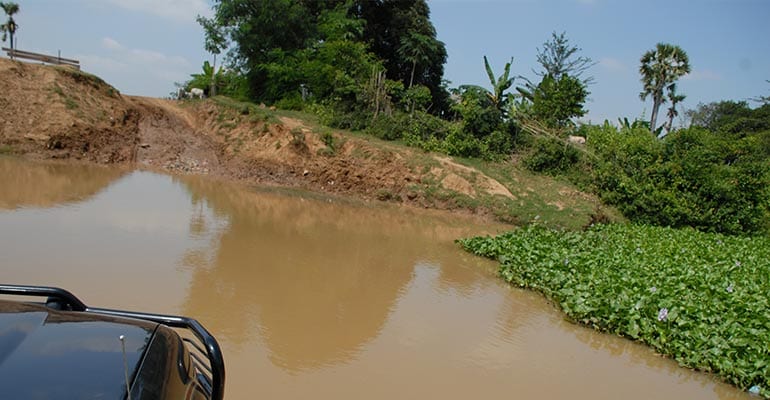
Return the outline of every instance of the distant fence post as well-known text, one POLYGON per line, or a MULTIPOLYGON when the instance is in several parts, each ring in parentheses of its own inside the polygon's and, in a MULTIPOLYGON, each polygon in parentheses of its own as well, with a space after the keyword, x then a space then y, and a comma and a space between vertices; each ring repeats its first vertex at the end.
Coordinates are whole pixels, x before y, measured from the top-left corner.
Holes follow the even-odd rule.
POLYGON ((60 49, 57 56, 52 56, 10 48, 3 47, 2 51, 6 51, 11 59, 18 58, 32 60, 50 64, 71 66, 80 70, 80 62, 77 60, 63 58, 62 59, 60 49))

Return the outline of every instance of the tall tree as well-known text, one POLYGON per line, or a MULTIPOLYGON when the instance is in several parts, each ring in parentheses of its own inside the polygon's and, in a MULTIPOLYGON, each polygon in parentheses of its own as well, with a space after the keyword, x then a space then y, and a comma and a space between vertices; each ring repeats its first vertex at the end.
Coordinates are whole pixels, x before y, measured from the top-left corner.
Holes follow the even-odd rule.
POLYGON ((541 82, 536 85, 524 77, 525 86, 516 88, 523 98, 531 102, 531 107, 528 111, 535 118, 553 128, 564 127, 569 124, 571 118, 581 116, 585 114, 583 106, 589 93, 587 89, 588 85, 594 82, 593 76, 584 76, 588 69, 596 64, 591 58, 577 55, 582 49, 570 44, 565 32, 559 34, 552 32, 550 39, 544 43, 542 49, 538 48, 537 61, 542 66, 542 71, 532 71, 537 75, 542 77, 541 82))
POLYGON ((695 109, 686 111, 686 115, 690 120, 691 125, 704 128, 712 132, 730 136, 742 137, 749 133, 759 133, 766 132, 767 144, 770 150, 770 104, 766 104, 753 109, 749 105, 747 101, 721 101, 704 104, 699 104, 695 109))
POLYGON ((12 2, 0 2, 0 6, 8 17, 8 20, 2 25, 0 27, 2 31, 2 41, 6 41, 6 33, 10 34, 10 48, 14 50, 14 35, 18 27, 18 26, 12 16, 19 11, 19 4, 12 2))
POLYGON ((216 96, 216 66, 217 56, 227 47, 227 38, 224 30, 213 18, 209 19, 199 15, 196 19, 197 21, 204 29, 205 36, 204 45, 205 50, 213 55, 212 79, 210 83, 210 96, 216 96))
POLYGON ((273 0, 215 0, 213 5, 214 13, 213 19, 219 29, 226 31, 233 45, 231 54, 233 61, 247 74, 250 96, 255 100, 270 102, 278 100, 286 93, 297 88, 299 84, 297 74, 299 61, 297 57, 299 52, 304 49, 317 38, 317 28, 314 15, 305 3, 313 1, 273 0))
POLYGON ((640 94, 641 100, 646 100, 647 96, 651 96, 653 101, 650 125, 651 134, 657 131, 656 124, 660 106, 666 101, 664 94, 664 89, 669 88, 677 82, 678 78, 690 72, 689 60, 685 51, 678 46, 664 43, 658 43, 656 49, 648 51, 641 57, 641 63, 639 71, 642 76, 643 90, 640 94))
POLYGON ((667 115, 669 119, 666 125, 666 133, 669 133, 671 131, 673 124, 673 119, 680 114, 679 113, 676 107, 678 103, 681 103, 686 97, 685 95, 677 94, 676 91, 676 84, 671 84, 669 88, 667 97, 671 104, 668 110, 667 115))
POLYGON ((214 52, 221 49, 216 38, 220 31, 229 39, 229 58, 238 69, 246 74, 250 89, 249 96, 254 100, 269 102, 285 99, 303 85, 318 99, 332 98, 335 103, 341 98, 352 104, 370 77, 373 64, 382 64, 389 80, 399 81, 412 87, 425 86, 431 91, 431 111, 440 114, 448 109, 448 95, 443 80, 443 67, 447 56, 444 44, 436 39, 436 31, 429 19, 429 8, 425 0, 213 0, 213 19, 200 21, 212 43, 207 48, 214 52))
POLYGON ((583 107, 583 105, 588 94, 585 84, 575 77, 564 74, 558 80, 550 75, 546 75, 537 87, 533 93, 532 100, 532 113, 535 118, 552 128, 562 128, 571 124, 571 118, 584 116, 586 112, 583 107))
POLYGON ((543 77, 550 75, 556 81, 560 81, 563 75, 568 75, 580 79, 585 86, 591 84, 594 80, 593 76, 581 77, 587 70, 597 64, 590 58, 577 55, 582 49, 570 44, 565 32, 558 34, 553 31, 551 39, 545 42, 542 50, 538 48, 537 61, 543 68, 543 71, 535 71, 537 75, 543 77))
POLYGON ((685 114, 689 119, 692 126, 696 126, 704 128, 713 132, 720 132, 728 125, 732 124, 736 120, 746 118, 750 118, 752 113, 751 109, 747 101, 734 101, 724 100, 726 101, 713 102, 706 104, 700 103, 693 109, 687 110, 685 114))
POLYGON ((430 54, 434 51, 437 44, 431 37, 413 31, 401 38, 401 44, 397 50, 397 54, 404 60, 411 63, 412 66, 409 81, 408 88, 412 87, 414 83, 414 77, 416 68, 418 64, 422 64, 430 62, 430 54))
POLYGON ((430 89, 434 106, 430 111, 440 113, 449 109, 449 95, 442 82, 447 55, 445 44, 437 39, 437 33, 430 19, 430 10, 426 0, 355 0, 356 16, 366 21, 363 38, 373 53, 382 60, 389 79, 400 81, 406 85, 423 85, 430 89), (414 52, 408 51, 409 47, 421 49, 423 62, 414 63, 414 52))

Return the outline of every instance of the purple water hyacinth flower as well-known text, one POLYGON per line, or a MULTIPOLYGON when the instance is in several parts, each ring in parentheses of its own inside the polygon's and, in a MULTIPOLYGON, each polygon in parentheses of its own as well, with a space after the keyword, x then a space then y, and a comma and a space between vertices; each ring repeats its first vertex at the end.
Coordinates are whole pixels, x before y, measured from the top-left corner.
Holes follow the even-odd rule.
POLYGON ((658 321, 666 321, 668 317, 668 309, 664 307, 659 310, 658 317, 658 321))
POLYGON ((649 288, 650 293, 655 293, 657 292, 657 288, 654 286, 653 286, 649 288))
POLYGON ((741 266, 741 262, 739 261, 735 261, 735 265, 736 267, 740 267, 741 266))
POLYGON ((732 283, 726 288, 726 291, 729 293, 733 293, 734 291, 734 287, 732 283))

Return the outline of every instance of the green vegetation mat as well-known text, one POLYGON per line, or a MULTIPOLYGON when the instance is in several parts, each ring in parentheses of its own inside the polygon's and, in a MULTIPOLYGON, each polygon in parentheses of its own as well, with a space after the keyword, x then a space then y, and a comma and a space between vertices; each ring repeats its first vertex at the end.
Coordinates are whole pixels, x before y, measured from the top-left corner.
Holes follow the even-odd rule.
POLYGON ((477 237, 457 241, 468 251, 500 261, 500 274, 509 283, 539 291, 557 304, 574 321, 649 344, 661 353, 670 356, 684 366, 715 373, 742 389, 770 397, 770 237, 747 238, 704 233, 693 230, 614 224, 595 226, 584 232, 558 232, 539 226, 531 226, 494 237, 477 237))

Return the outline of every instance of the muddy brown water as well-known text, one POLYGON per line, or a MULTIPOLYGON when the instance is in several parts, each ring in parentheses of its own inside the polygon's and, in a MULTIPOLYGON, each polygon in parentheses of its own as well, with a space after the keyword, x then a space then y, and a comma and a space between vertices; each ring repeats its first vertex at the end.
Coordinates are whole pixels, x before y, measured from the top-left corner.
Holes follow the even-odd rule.
POLYGON ((286 193, 232 185, 194 177, 174 177, 146 172, 61 164, 35 163, 0 157, 0 282, 68 287, 89 305, 166 313, 180 313, 200 319, 220 341, 226 358, 228 399, 425 399, 561 398, 582 399, 737 399, 750 397, 706 374, 689 371, 637 344, 566 322, 558 311, 538 294, 508 287, 495 275, 496 264, 464 253, 452 242, 456 237, 502 232, 507 226, 484 224, 475 219, 373 203, 358 203, 304 193, 286 193))

